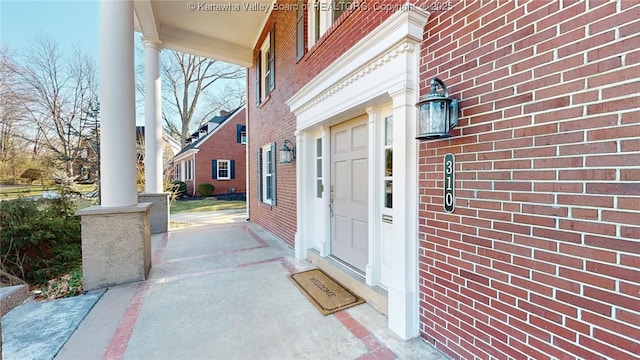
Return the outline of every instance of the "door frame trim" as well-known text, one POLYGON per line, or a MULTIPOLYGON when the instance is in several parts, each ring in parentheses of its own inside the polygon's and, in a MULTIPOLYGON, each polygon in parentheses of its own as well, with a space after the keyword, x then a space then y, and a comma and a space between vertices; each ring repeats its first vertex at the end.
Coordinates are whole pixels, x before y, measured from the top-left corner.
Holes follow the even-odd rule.
MULTIPOLYGON (((418 195, 417 157, 418 149, 415 133, 417 112, 415 107, 420 91, 420 55, 424 29, 430 14, 411 6, 408 11, 397 11, 305 85, 286 102, 296 119, 296 129, 305 142, 323 126, 328 126, 362 113, 368 107, 393 102, 394 130, 394 174, 402 174, 402 179, 394 180, 394 217, 393 230, 394 238, 403 240, 391 243, 393 252, 386 255, 394 265, 387 291, 389 304, 388 327, 402 339, 408 339, 418 336, 420 331, 418 257, 419 248, 417 199, 418 195)), ((323 230, 316 226, 327 223, 314 218, 308 210, 312 194, 308 177, 312 172, 311 147, 306 145, 298 148, 300 157, 296 164, 299 180, 297 184, 297 229, 295 246, 297 258, 306 259, 306 249, 328 244, 319 244, 322 240, 315 235, 323 230)), ((325 205, 328 199, 325 192, 325 205)))

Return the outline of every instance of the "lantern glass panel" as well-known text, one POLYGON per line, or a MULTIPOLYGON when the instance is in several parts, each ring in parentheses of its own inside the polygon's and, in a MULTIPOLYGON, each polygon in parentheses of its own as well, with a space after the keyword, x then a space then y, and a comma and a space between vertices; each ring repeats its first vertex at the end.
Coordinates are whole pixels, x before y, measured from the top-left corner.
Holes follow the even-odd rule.
POLYGON ((291 151, 284 150, 280 150, 279 152, 280 158, 280 163, 290 163, 291 161, 291 151))
POLYGON ((447 117, 448 119, 448 111, 445 101, 431 101, 421 105, 420 123, 420 134, 439 134, 448 132, 447 117))

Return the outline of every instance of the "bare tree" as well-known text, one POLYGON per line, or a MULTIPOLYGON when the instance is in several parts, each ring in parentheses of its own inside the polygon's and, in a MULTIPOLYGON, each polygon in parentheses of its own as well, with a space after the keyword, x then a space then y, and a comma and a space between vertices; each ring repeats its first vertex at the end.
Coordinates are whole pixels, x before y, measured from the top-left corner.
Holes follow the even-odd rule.
POLYGON ((19 109, 18 97, 14 90, 15 84, 15 65, 11 61, 7 50, 3 49, 0 52, 0 143, 0 161, 4 162, 8 160, 12 149, 14 136, 12 136, 15 129, 15 124, 20 116, 19 109))
POLYGON ((73 165, 78 161, 86 162, 91 154, 95 155, 93 143, 97 137, 97 125, 99 108, 98 97, 97 69, 95 60, 82 51, 74 50, 65 57, 55 40, 41 36, 33 41, 24 59, 24 65, 20 70, 20 77, 24 87, 23 107, 28 113, 29 118, 35 126, 35 133, 33 139, 35 149, 41 146, 51 152, 56 163, 63 165, 67 176, 71 177, 75 175, 73 165))
POLYGON ((172 133, 179 133, 182 147, 186 147, 186 141, 190 135, 190 127, 194 121, 199 125, 205 122, 215 113, 220 110, 231 110, 230 104, 227 100, 232 97, 230 95, 216 98, 206 99, 205 91, 219 85, 218 91, 224 92, 224 85, 233 87, 232 83, 222 84, 227 80, 235 80, 244 78, 246 72, 244 68, 223 62, 174 51, 167 51, 166 60, 162 64, 163 91, 165 95, 165 100, 177 114, 180 120, 180 127, 171 121, 171 114, 163 113, 166 128, 172 133), (205 99, 206 106, 198 107, 199 101, 205 99))
POLYGON ((0 49, 0 178, 15 180, 26 168, 34 165, 29 162, 30 152, 25 141, 24 117, 25 113, 21 105, 21 100, 22 94, 19 93, 19 83, 17 77, 17 66, 13 60, 14 56, 6 49, 0 49))

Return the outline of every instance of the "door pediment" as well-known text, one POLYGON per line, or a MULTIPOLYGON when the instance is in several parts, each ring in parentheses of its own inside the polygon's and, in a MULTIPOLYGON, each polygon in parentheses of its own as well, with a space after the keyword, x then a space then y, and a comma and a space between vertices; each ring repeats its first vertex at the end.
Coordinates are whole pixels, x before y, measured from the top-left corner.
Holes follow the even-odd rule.
POLYGON ((413 6, 410 10, 397 12, 379 26, 308 83, 286 102, 297 119, 297 130, 303 130, 338 119, 345 120, 351 116, 365 112, 366 107, 389 101, 388 94, 401 89, 417 89, 418 70, 417 59, 424 29, 429 14, 413 6))

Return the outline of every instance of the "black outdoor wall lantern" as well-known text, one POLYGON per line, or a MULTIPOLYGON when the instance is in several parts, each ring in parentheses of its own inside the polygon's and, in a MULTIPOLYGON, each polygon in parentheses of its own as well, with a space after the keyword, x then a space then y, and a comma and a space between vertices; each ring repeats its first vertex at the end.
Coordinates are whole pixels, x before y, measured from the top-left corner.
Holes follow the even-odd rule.
POLYGON ((291 163, 294 159, 295 161, 295 147, 290 141, 285 139, 283 142, 283 144, 279 149, 279 162, 282 164, 287 163, 291 163), (287 146, 287 144, 291 145, 291 147, 287 146))
POLYGON ((437 78, 432 78, 430 85, 430 93, 422 97, 416 105, 418 109, 417 129, 418 133, 416 139, 437 139, 450 137, 449 132, 458 125, 458 114, 459 108, 457 99, 449 97, 447 89, 443 81, 437 78))

